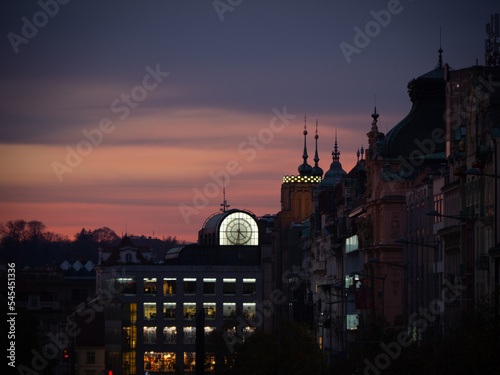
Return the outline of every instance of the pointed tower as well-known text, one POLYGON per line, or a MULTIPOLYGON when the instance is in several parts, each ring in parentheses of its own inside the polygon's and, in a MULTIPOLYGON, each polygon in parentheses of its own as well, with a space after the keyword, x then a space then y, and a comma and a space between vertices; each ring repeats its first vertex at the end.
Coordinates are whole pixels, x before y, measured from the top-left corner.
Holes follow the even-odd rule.
POLYGON ((385 135, 383 133, 379 132, 377 124, 379 115, 377 112, 375 105, 374 109, 374 113, 370 116, 372 117, 371 129, 369 133, 367 133, 368 140, 369 146, 367 151, 367 159, 373 159, 377 154, 376 146, 378 141, 385 135))
POLYGON ((319 185, 322 187, 333 187, 339 183, 346 174, 346 173, 342 168, 340 161, 340 153, 338 149, 337 130, 335 136, 334 150, 332 153, 332 162, 329 170, 325 174, 324 178, 319 185))
POLYGON ((313 211, 312 203, 313 189, 317 187, 322 178, 323 172, 318 164, 319 160, 317 149, 317 140, 319 137, 316 130, 315 138, 316 142, 316 150, 314 159, 315 163, 315 168, 311 167, 307 162, 308 157, 307 150, 307 132, 306 117, 304 117, 304 129, 303 133, 304 137, 303 162, 298 168, 299 175, 284 175, 281 190, 281 210, 279 214, 280 220, 280 225, 283 227, 290 226, 292 222, 299 223, 309 218, 313 211))
POLYGON ((301 177, 302 176, 310 176, 312 172, 312 168, 307 162, 308 157, 307 150, 307 133, 308 135, 306 121, 306 115, 304 118, 304 129, 303 133, 304 137, 304 148, 302 157, 303 159, 303 163, 298 167, 298 171, 301 177))
POLYGON ((316 120, 316 124, 315 143, 315 156, 313 160, 314 160, 315 164, 313 168, 312 169, 312 176, 317 176, 322 177, 323 175, 323 170, 319 167, 318 163, 320 159, 319 160, 318 151, 318 137, 319 139, 318 130, 318 120, 316 120))

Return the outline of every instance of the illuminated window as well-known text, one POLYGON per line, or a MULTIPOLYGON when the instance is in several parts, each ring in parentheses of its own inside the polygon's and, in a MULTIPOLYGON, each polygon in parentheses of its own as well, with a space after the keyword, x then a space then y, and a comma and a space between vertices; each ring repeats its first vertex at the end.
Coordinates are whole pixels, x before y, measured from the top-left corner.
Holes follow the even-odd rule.
POLYGON ((321 176, 284 176, 283 179, 283 183, 312 183, 316 184, 318 183, 322 180, 321 176))
POLYGON ((137 348, 136 347, 137 336, 136 331, 136 326, 130 326, 126 327, 122 327, 122 347, 128 350, 137 348))
POLYGON ((171 326, 173 327, 164 327, 163 330, 164 344, 175 344, 176 342, 177 331, 175 326, 171 326))
POLYGON ((226 319, 233 317, 235 317, 236 311, 236 304, 234 303, 223 303, 223 318, 226 319))
POLYGON ((347 329, 350 330, 356 330, 358 327, 359 322, 357 314, 347 314, 346 325, 347 323, 347 329))
POLYGON ((223 281, 223 294, 226 295, 235 295, 236 293, 236 279, 232 278, 224 278, 223 281))
POLYGON ((244 278, 243 281, 243 294, 249 296, 255 296, 256 292, 256 279, 246 278, 244 278))
POLYGON ((216 279, 214 278, 204 278, 203 281, 203 294, 206 295, 215 295, 216 293, 216 279))
POLYGON ((183 328, 184 340, 183 339, 184 344, 194 344, 196 341, 196 328, 194 327, 185 327, 183 328))
POLYGON ((205 336, 207 336, 215 330, 215 327, 209 327, 205 326, 204 328, 204 332, 205 336))
POLYGON ((157 279, 155 278, 144 278, 144 294, 147 295, 156 295, 157 288, 156 285, 157 279))
POLYGON ((167 303, 163 303, 163 318, 166 319, 175 319, 176 317, 176 304, 174 301, 173 303, 169 302, 167 303))
POLYGON ((164 278, 163 281, 163 294, 166 295, 175 295, 176 293, 176 279, 174 278, 164 278))
POLYGON ((359 275, 357 274, 353 274, 355 275, 346 275, 345 278, 345 287, 348 288, 355 286, 357 290, 358 289, 360 288, 359 275))
POLYGON ((187 295, 192 295, 196 294, 196 278, 185 278, 183 279, 184 283, 184 294, 187 295))
POLYGON ((203 306, 205 319, 213 320, 216 316, 216 303, 206 302, 202 304, 204 305, 203 306))
POLYGON ((214 373, 215 371, 215 353, 211 352, 207 352, 206 354, 205 352, 205 366, 204 364, 205 373, 214 373))
POLYGON ((156 342, 156 327, 143 327, 143 340, 144 344, 155 344, 156 342))
POLYGON ((119 278, 115 280, 117 281, 116 289, 118 294, 127 295, 135 295, 136 293, 136 283, 135 278, 119 278))
POLYGON ((148 303, 144 303, 144 319, 147 320, 152 320, 156 319, 156 303, 152 303, 146 302, 148 303))
POLYGON ((175 352, 149 352, 144 352, 144 372, 151 372, 155 373, 160 372, 166 372, 175 373, 176 361, 176 356, 175 352))
MULTIPOLYGON (((137 320, 137 304, 135 303, 125 303, 123 304, 122 305, 122 321, 127 324, 124 325, 126 325, 130 324, 131 325, 135 324, 137 320)), ((113 316, 109 318, 113 319, 113 316)))
POLYGON ((345 248, 345 252, 348 253, 353 251, 358 250, 358 237, 359 236, 355 235, 348 238, 346 238, 345 248))
POLYGON ((183 313, 184 319, 192 320, 195 319, 196 313, 196 303, 188 302, 187 302, 183 304, 183 313))
POLYGON ((196 357, 196 353, 194 352, 184 352, 184 371, 187 372, 194 372, 195 370, 196 357))
POLYGON ((123 352, 122 359, 122 363, 124 371, 123 373, 126 374, 135 374, 136 370, 136 350, 128 352, 123 352))
POLYGON ((256 315, 256 303, 243 303, 243 313, 250 319, 255 319, 256 315))
POLYGON ((243 331, 243 337, 244 339, 248 337, 255 332, 256 328, 254 327, 244 327, 242 331, 243 331))

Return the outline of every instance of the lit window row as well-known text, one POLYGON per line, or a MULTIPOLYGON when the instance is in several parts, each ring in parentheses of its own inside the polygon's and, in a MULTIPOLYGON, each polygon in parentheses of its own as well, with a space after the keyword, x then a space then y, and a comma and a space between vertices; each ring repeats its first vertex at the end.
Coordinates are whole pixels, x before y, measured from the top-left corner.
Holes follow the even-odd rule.
POLYGON ((283 183, 318 183, 322 180, 321 176, 288 176, 288 175, 283 177, 283 183))
MULTIPOLYGON (((177 373, 176 368, 178 367, 177 362, 179 362, 175 352, 152 352, 144 352, 144 372, 155 373, 177 373)), ((183 352, 183 367, 185 373, 192 373, 195 371, 196 361, 196 352, 183 352)), ((205 372, 213 373, 215 370, 215 353, 206 352, 204 360, 205 364, 204 365, 205 372)))
MULTIPOLYGON (((177 318, 177 303, 173 302, 165 302, 163 304, 162 319, 169 320, 173 320, 177 318)), ((188 320, 193 320, 196 318, 197 306, 195 302, 182 302, 183 312, 183 319, 188 320)), ((145 302, 143 306, 144 308, 144 320, 149 321, 157 319, 157 302, 145 302)), ((222 303, 222 315, 224 319, 234 318, 237 314, 236 303, 230 302, 222 303)), ((208 320, 213 320, 216 318, 217 304, 214 302, 203 302, 204 317, 208 320)), ((242 303, 242 312, 246 318, 254 319, 256 315, 256 303, 242 303)))
MULTIPOLYGON (((161 338, 164 344, 176 344, 180 342, 177 338, 177 326, 169 326, 161 328, 163 335, 161 338)), ((157 334, 158 330, 157 327, 153 327, 143 326, 143 344, 157 344, 157 334)), ((182 340, 184 344, 194 344, 196 341, 196 327, 190 326, 178 328, 183 330, 183 340, 182 340)), ((205 335, 209 335, 213 331, 215 330, 215 327, 206 326, 204 327, 205 335)))
MULTIPOLYGON (((162 332, 162 336, 160 338, 163 344, 180 344, 182 340, 182 344, 196 344, 196 327, 189 326, 180 328, 183 333, 183 339, 181 340, 177 338, 177 327, 173 326, 160 328, 160 330, 155 327, 145 327, 143 329, 143 343, 149 345, 157 344, 157 332, 162 332)), ((243 337, 247 337, 255 332, 255 327, 245 327, 242 329, 243 337)), ((236 327, 231 328, 227 328, 226 331, 229 338, 233 338, 236 333, 236 327)), ((204 335, 207 336, 211 334, 215 329, 214 327, 206 326, 204 328, 204 335)))
MULTIPOLYGON (((163 278, 162 289, 163 295, 168 296, 172 296, 176 295, 178 283, 181 283, 182 288, 184 295, 197 295, 197 278, 183 278, 178 280, 175 278, 163 278)), ((127 295, 136 295, 136 283, 135 278, 120 278, 116 280, 116 289, 118 294, 127 295)), ((143 291, 144 295, 149 295, 154 296, 157 294, 158 282, 157 278, 143 278, 143 291)), ((216 286, 217 282, 217 278, 203 278, 202 283, 203 295, 214 295, 218 292, 216 286)), ((236 295, 236 278, 224 278, 222 285, 222 293, 225 295, 236 295)), ((243 278, 243 295, 255 296, 256 291, 256 278, 243 278)))

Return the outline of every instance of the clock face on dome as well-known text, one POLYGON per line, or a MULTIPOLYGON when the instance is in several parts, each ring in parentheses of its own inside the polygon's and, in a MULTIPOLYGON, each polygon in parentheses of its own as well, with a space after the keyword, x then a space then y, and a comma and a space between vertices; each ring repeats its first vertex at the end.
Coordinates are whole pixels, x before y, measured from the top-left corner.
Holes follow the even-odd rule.
POLYGON ((253 246, 258 245, 258 230, 257 225, 252 216, 244 212, 233 212, 223 219, 220 228, 220 245, 244 245, 253 246))

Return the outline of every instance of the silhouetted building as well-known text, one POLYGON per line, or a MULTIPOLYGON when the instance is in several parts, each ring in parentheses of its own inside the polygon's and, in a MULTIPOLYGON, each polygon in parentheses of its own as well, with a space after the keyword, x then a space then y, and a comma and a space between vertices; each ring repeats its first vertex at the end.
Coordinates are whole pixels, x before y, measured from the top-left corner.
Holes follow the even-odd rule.
POLYGON ((315 137, 316 143, 315 164, 312 168, 307 162, 308 157, 307 150, 307 136, 308 132, 305 123, 303 132, 304 138, 303 161, 298 168, 299 175, 284 175, 281 187, 281 211, 276 215, 273 242, 274 256, 272 260, 272 282, 273 290, 281 291, 286 299, 286 303, 279 304, 274 315, 275 320, 271 325, 278 328, 282 319, 293 319, 297 321, 312 322, 312 302, 308 297, 308 277, 307 266, 304 261, 308 255, 303 249, 301 243, 301 234, 303 230, 308 230, 306 222, 314 212, 313 201, 314 192, 322 178, 323 171, 318 164, 319 160, 317 148, 317 123, 315 137))

